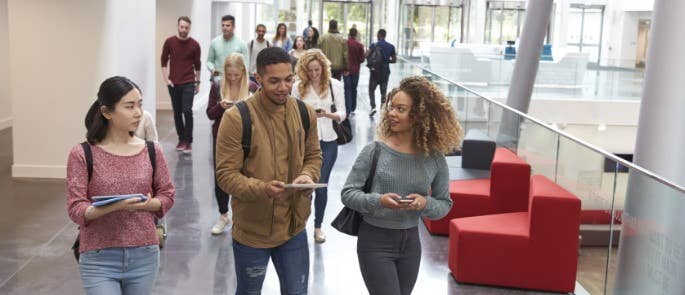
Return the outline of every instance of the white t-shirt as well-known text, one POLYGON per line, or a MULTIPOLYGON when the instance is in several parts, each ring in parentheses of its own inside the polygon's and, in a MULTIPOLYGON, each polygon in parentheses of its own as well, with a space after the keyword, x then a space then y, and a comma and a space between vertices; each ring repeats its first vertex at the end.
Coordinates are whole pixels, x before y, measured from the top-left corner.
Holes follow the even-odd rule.
MULTIPOLYGON (((326 110, 327 113, 332 113, 331 107, 332 101, 330 90, 326 91, 322 97, 318 96, 312 86, 309 86, 309 89, 304 97, 301 97, 298 87, 301 81, 297 80, 293 85, 292 90, 292 96, 302 100, 316 109, 319 108, 326 110)), ((340 122, 346 120, 346 109, 343 83, 333 78, 330 79, 334 97, 335 99, 336 113, 340 118, 340 122)), ((317 118, 318 132, 319 139, 326 142, 335 141, 338 137, 332 125, 332 119, 324 117, 317 118)))
MULTIPOLYGON (((254 39, 247 44, 247 47, 250 58, 250 69, 249 74, 252 75, 257 71, 256 61, 258 53, 262 50, 268 47, 267 41, 265 38, 263 42, 259 42, 258 40, 254 39)), ((269 44, 270 46, 270 41, 269 44)))

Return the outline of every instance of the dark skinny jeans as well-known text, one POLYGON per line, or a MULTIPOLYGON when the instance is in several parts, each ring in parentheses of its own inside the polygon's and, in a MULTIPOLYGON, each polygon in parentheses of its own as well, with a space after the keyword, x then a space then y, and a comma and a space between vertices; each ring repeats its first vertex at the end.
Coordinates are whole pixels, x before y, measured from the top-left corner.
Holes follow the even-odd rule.
POLYGON ((361 271, 367 289, 371 295, 410 295, 416 282, 419 270, 421 255, 421 245, 418 232, 418 227, 407 229, 389 229, 373 226, 363 221, 360 226, 357 245, 358 258, 361 271))

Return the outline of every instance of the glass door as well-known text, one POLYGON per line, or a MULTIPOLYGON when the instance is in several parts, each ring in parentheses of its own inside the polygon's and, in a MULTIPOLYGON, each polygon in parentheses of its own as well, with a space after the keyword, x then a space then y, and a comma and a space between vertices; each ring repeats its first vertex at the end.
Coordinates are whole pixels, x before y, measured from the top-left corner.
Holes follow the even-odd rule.
POLYGON ((433 4, 406 4, 401 6, 401 27, 402 29, 400 41, 402 48, 400 53, 406 56, 413 56, 416 48, 418 55, 426 53, 429 47, 436 43, 441 43, 449 46, 461 42, 463 25, 463 6, 460 1, 446 5, 440 6, 433 4))
POLYGON ((589 54, 589 62, 599 64, 601 57, 601 45, 603 29, 604 10, 605 6, 598 5, 571 4, 571 8, 569 16, 567 42, 567 46, 572 50, 589 54))
POLYGON ((485 38, 485 43, 504 45, 507 41, 516 41, 520 35, 524 22, 526 13, 525 8, 525 2, 488 1, 487 6, 485 38))
POLYGON ((372 32, 370 32, 370 25, 372 20, 370 8, 370 2, 356 1, 324 1, 320 19, 322 20, 319 30, 321 35, 328 31, 328 25, 330 20, 334 19, 338 21, 338 29, 340 33, 346 36, 350 28, 355 27, 359 33, 358 40, 363 43, 370 42, 373 40, 372 32))

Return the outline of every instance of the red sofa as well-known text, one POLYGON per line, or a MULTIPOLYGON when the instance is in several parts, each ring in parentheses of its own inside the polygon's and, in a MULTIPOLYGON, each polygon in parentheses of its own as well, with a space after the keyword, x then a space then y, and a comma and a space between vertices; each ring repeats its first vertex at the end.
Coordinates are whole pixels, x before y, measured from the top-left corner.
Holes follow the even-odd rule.
POLYGON ((578 254, 578 242, 581 200, 542 175, 534 175, 530 181, 530 195, 528 212, 507 213, 455 219, 450 222, 450 232, 448 264, 454 278, 459 282, 551 291, 560 292, 574 292, 578 254))
POLYGON ((531 168, 528 164, 506 148, 496 148, 491 167, 490 178, 486 179, 455 180, 450 182, 450 196, 453 201, 453 205, 450 211, 444 218, 437 220, 431 220, 424 218, 424 223, 430 233, 446 235, 449 233, 449 221, 455 218, 501 213, 526 211, 528 206, 529 181, 531 168))

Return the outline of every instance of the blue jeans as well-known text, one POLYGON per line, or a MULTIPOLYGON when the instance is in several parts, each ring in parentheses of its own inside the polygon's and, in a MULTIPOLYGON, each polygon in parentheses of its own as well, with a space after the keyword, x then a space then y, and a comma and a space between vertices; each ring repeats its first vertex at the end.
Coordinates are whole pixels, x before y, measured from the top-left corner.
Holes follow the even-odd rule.
POLYGON ((233 239, 233 245, 234 259, 237 283, 236 295, 244 295, 261 294, 261 290, 270 257, 278 273, 281 290, 281 294, 307 294, 309 269, 309 254, 306 231, 302 231, 283 244, 273 248, 254 248, 241 244, 233 239))
POLYGON ((109 248, 98 250, 88 251, 81 253, 79 260, 79 269, 82 281, 86 294, 101 295, 117 294, 132 295, 144 295, 151 294, 153 286, 159 270, 159 248, 157 244, 148 246, 125 248, 109 248))
POLYGON ((359 79, 359 74, 355 75, 351 75, 343 76, 344 82, 345 98, 347 115, 353 112, 356 110, 357 98, 357 90, 359 79))
MULTIPOLYGON (((336 140, 328 142, 324 141, 320 141, 320 145, 322 153, 323 159, 321 171, 320 183, 328 183, 332 169, 337 159, 338 147, 336 140)), ((327 188, 320 188, 315 190, 315 220, 314 218, 315 228, 321 228, 322 223, 327 202, 327 188)))

